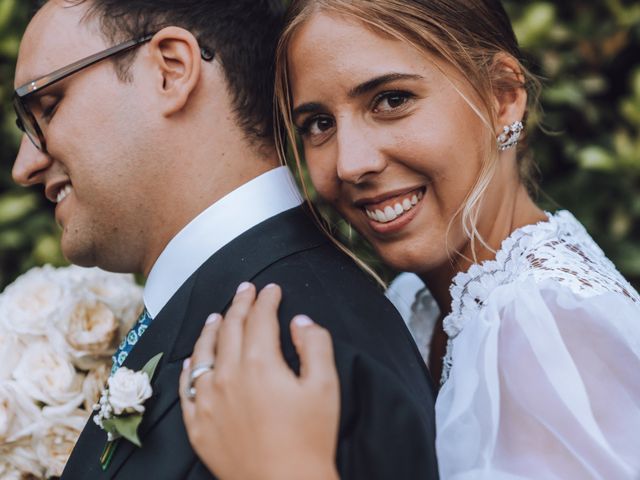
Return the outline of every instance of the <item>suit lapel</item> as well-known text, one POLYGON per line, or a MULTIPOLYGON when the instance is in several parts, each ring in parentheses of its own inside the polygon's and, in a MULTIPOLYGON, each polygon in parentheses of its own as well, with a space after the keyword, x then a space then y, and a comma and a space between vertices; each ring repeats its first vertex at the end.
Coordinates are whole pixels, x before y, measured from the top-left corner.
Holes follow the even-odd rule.
MULTIPOLYGON (((177 328, 185 312, 193 286, 193 278, 189 278, 181 287, 172 299, 153 321, 151 325, 132 350, 122 365, 136 371, 141 369, 147 361, 160 352, 166 352, 172 345, 177 332, 177 328)), ((106 472, 102 472, 99 459, 107 442, 107 434, 90 420, 85 426, 81 434, 64 471, 63 478, 111 478, 118 467, 129 455, 135 446, 128 441, 120 441, 109 467, 106 472)), ((162 401, 168 397, 163 390, 163 386, 169 384, 165 381, 159 382, 160 378, 172 374, 175 369, 168 367, 165 353, 152 379, 153 395, 145 404, 146 409, 143 418, 143 424, 156 422, 154 418, 156 412, 160 413, 160 408, 155 408, 159 402, 162 407, 162 401)))
MULTIPOLYGON (((153 322, 124 362, 124 366, 139 371, 148 360, 160 352, 164 353, 153 380, 153 396, 147 403, 143 421, 140 427, 140 437, 143 444, 145 436, 163 416, 165 412, 179 400, 178 382, 183 360, 190 355, 207 317, 211 312, 224 312, 233 298, 235 290, 240 283, 251 279, 270 265, 286 256, 324 244, 328 241, 313 224, 303 208, 295 208, 266 221, 250 230, 221 249, 202 265, 182 286, 153 322)), ((96 474, 100 471, 99 457, 106 442, 106 435, 91 420, 85 428, 67 466, 70 477, 77 467, 85 472, 86 478, 99 478, 96 474), (96 461, 97 470, 88 466, 94 475, 79 466, 96 461)), ((105 474, 106 478, 112 478, 137 448, 127 441, 121 441, 105 474)))

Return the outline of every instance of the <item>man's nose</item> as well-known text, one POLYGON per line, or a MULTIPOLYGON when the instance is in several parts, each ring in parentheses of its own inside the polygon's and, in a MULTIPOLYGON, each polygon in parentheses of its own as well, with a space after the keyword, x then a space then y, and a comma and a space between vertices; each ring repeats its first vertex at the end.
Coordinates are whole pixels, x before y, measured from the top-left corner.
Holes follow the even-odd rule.
POLYGON ((355 184, 365 181, 369 177, 383 171, 387 167, 387 162, 385 154, 378 144, 375 138, 364 131, 353 128, 346 128, 341 132, 339 132, 339 139, 337 166, 337 172, 338 176, 342 181, 355 184))
POLYGON ((15 182, 25 187, 34 185, 39 183, 43 183, 43 175, 46 170, 51 164, 51 159, 47 154, 42 152, 35 147, 25 134, 23 136, 19 151, 13 166, 12 172, 12 176, 15 182))

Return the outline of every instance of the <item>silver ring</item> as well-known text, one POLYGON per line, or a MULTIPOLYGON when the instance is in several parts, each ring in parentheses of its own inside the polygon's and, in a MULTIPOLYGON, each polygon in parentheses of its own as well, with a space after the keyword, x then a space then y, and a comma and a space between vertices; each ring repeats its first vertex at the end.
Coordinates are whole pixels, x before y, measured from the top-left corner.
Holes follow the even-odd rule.
POLYGON ((208 372, 213 371, 214 367, 214 362, 212 361, 210 362, 200 363, 195 365, 191 370, 189 374, 188 380, 188 384, 185 392, 188 399, 190 400, 194 400, 196 395, 196 388, 194 384, 196 379, 208 372))

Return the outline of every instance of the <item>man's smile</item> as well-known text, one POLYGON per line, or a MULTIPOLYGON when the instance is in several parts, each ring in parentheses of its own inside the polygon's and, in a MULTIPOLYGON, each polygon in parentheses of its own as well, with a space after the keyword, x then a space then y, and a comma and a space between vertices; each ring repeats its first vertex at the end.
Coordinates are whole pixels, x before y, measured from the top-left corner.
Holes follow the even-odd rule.
POLYGON ((71 184, 68 184, 62 188, 58 193, 56 197, 56 203, 60 203, 72 192, 72 188, 71 184))
POLYGON ((45 188, 45 195, 47 199, 53 203, 60 204, 73 190, 72 184, 69 179, 61 179, 61 180, 50 182, 45 188))

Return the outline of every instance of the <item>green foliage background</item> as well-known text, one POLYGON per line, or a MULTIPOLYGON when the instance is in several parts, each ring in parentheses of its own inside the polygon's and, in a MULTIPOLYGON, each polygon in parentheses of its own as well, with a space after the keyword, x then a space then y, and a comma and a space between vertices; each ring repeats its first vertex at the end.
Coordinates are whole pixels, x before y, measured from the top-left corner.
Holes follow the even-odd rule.
MULTIPOLYGON (((506 4, 523 49, 529 54, 533 71, 545 77, 545 88, 542 100, 544 111, 543 124, 552 135, 536 130, 531 134, 530 143, 541 172, 541 205, 551 210, 567 208, 577 216, 622 272, 636 287, 640 287, 640 70, 640 3, 633 0, 570 0, 554 2, 522 0, 506 0, 506 4)), ((0 289, 30 267, 44 263, 65 264, 58 246, 59 231, 53 219, 52 208, 44 199, 41 188, 26 190, 12 185, 10 173, 20 140, 11 105, 14 66, 20 39, 32 8, 31 2, 23 0, 0 0, 0 289)))

